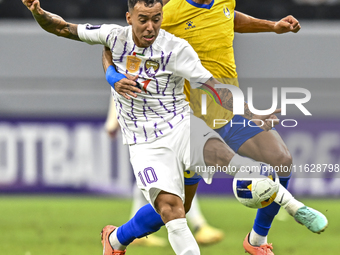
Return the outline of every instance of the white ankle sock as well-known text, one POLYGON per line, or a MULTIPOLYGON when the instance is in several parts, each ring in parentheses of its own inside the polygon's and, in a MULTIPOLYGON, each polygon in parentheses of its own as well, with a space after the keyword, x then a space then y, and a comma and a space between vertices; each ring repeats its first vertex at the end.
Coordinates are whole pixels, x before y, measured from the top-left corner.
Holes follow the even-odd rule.
POLYGON ((185 218, 181 218, 179 219, 175 219, 168 222, 165 225, 168 231, 168 238, 171 245, 176 255, 199 255, 200 251, 198 245, 195 240, 187 224, 187 222, 185 218))
POLYGON ((262 236, 258 234, 253 230, 255 229, 252 229, 249 236, 249 241, 251 245, 255 246, 259 246, 263 244, 267 243, 267 236, 262 236))
POLYGON ((280 187, 277 195, 274 201, 282 207, 292 216, 294 216, 298 209, 304 206, 304 204, 295 199, 289 191, 280 184, 280 187))
POLYGON ((118 250, 125 250, 126 248, 126 246, 120 243, 117 237, 117 232, 118 228, 117 228, 110 234, 109 238, 109 241, 113 249, 118 250))

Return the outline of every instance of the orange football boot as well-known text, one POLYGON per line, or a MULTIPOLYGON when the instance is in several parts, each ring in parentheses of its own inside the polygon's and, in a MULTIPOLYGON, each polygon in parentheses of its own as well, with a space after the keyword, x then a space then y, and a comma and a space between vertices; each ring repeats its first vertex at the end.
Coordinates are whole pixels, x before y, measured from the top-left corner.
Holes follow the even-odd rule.
POLYGON ((252 255, 274 255, 274 253, 272 252, 273 246, 272 248, 272 244, 264 244, 260 246, 254 246, 249 243, 249 232, 244 240, 243 245, 245 252, 246 252, 252 255))
POLYGON ((114 250, 111 245, 109 241, 109 237, 112 232, 117 228, 116 226, 108 225, 104 227, 101 233, 101 242, 103 246, 103 255, 125 255, 126 251, 125 249, 124 251, 118 250, 114 250))

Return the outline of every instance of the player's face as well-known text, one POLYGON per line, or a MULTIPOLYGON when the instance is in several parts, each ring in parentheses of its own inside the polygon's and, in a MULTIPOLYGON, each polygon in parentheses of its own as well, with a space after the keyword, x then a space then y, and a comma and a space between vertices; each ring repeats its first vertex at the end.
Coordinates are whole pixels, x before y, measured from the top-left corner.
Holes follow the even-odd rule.
POLYGON ((163 15, 162 9, 162 5, 159 3, 154 4, 152 7, 146 6, 144 2, 138 2, 134 7, 134 9, 127 12, 126 17, 128 24, 132 25, 132 29, 133 39, 136 45, 136 46, 146 48, 153 44, 158 35, 161 26, 163 15))

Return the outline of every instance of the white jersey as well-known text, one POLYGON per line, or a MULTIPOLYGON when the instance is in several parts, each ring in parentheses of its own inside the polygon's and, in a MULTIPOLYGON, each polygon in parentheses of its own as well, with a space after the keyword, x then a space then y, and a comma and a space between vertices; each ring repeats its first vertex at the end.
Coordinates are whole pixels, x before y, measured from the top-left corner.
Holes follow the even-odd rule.
POLYGON ((161 29, 158 36, 153 44, 146 48, 140 48, 136 46, 132 38, 132 27, 128 26, 124 27, 116 25, 108 25, 94 26, 87 24, 78 26, 78 35, 81 40, 90 44, 102 44, 110 48, 112 53, 113 61, 117 68, 118 72, 123 74, 140 75, 137 81, 142 92, 137 94, 137 98, 126 99, 112 89, 114 98, 116 103, 117 117, 124 135, 124 143, 132 144, 150 142, 171 131, 178 123, 182 121, 185 115, 189 114, 189 106, 186 100, 183 92, 184 84, 184 79, 206 81, 213 75, 203 67, 197 55, 188 42, 173 35, 161 29))

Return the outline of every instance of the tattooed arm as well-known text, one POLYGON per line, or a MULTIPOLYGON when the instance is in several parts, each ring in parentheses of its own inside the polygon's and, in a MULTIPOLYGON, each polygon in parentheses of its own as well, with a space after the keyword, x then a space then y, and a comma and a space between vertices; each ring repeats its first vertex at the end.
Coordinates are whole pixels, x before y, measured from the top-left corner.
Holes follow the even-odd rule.
MULTIPOLYGON (((216 88, 216 91, 220 97, 222 102, 222 106, 227 109, 231 111, 233 111, 233 97, 232 93, 229 89, 225 88, 216 88)), ((250 120, 254 118, 254 114, 250 111, 247 103, 245 101, 244 103, 244 113, 243 117, 244 117, 250 120)))
MULTIPOLYGON (((202 87, 206 90, 208 90, 211 94, 215 98, 216 102, 220 102, 219 98, 221 99, 222 105, 224 108, 230 111, 233 111, 233 95, 231 91, 227 88, 215 88, 215 84, 221 83, 214 78, 212 76, 202 87), (214 88, 218 95, 218 97, 214 91, 210 88, 214 88)), ((243 117, 244 117, 250 120, 254 118, 254 114, 250 112, 248 105, 245 101, 244 103, 244 113, 243 117)))
MULTIPOLYGON (((228 110, 233 111, 233 97, 234 99, 232 92, 227 88, 218 88, 214 89, 215 85, 221 83, 219 82, 214 78, 212 77, 201 87, 208 91, 214 97, 216 102, 220 102, 219 98, 220 99, 221 99, 222 104, 221 104, 224 108, 228 110), (214 93, 213 89, 217 92, 218 96, 214 93)), ((278 123, 274 120, 278 118, 273 114, 281 112, 279 111, 282 111, 280 109, 276 110, 271 114, 265 115, 257 115, 251 112, 247 103, 245 101, 244 103, 244 113, 242 116, 249 120, 252 120, 263 129, 265 130, 269 130, 278 123)))
POLYGON ((77 29, 78 25, 66 22, 64 19, 57 15, 51 13, 44 10, 40 7, 40 0, 22 0, 23 4, 30 10, 34 18, 45 31, 52 33, 56 35, 71 39, 80 41, 78 36, 77 29))

